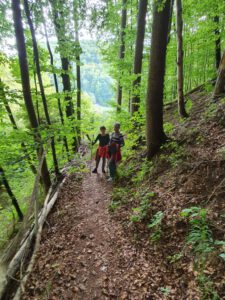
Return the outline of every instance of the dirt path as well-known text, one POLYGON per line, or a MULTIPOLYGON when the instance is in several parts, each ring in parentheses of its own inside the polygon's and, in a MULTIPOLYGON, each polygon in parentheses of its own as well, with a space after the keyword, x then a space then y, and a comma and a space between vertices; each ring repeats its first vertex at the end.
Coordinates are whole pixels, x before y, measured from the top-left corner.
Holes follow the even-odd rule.
POLYGON ((51 214, 47 225, 44 230, 40 250, 23 299, 82 299, 86 300, 93 299, 162 299, 164 297, 150 296, 149 290, 158 290, 159 270, 163 268, 153 261, 153 267, 149 265, 144 250, 136 249, 133 242, 129 239, 123 231, 122 225, 114 220, 108 211, 108 207, 112 187, 106 181, 103 175, 86 174, 81 184, 74 174, 70 176, 63 187, 55 209, 51 214))

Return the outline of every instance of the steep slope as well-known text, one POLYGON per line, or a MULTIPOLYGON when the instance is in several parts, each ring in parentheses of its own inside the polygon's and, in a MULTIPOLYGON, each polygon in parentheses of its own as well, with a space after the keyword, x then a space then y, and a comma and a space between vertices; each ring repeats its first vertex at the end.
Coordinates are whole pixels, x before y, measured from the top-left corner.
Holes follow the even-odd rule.
POLYGON ((164 292, 165 299, 225 299, 225 264, 224 259, 225 245, 224 241, 225 235, 225 203, 224 199, 225 193, 225 124, 224 101, 216 103, 211 103, 211 96, 203 91, 199 90, 189 94, 189 107, 192 100, 192 107, 190 111, 190 116, 187 120, 179 122, 179 118, 174 115, 176 110, 173 105, 166 111, 166 119, 173 123, 173 130, 171 124, 166 125, 170 132, 168 133, 170 140, 162 149, 160 154, 151 162, 147 162, 141 158, 130 159, 129 165, 126 161, 121 169, 120 185, 118 182, 118 189, 114 191, 114 199, 111 205, 116 210, 114 214, 117 220, 123 220, 125 232, 136 239, 138 247, 148 248, 148 261, 162 261, 164 268, 160 268, 158 283, 152 290, 151 295, 157 294, 148 299, 160 299, 160 286, 164 292))

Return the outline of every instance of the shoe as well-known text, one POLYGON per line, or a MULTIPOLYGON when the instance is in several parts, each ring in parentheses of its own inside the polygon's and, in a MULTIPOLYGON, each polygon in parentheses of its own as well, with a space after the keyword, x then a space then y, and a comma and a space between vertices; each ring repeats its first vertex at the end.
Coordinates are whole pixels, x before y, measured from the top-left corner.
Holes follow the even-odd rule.
POLYGON ((113 180, 112 176, 111 178, 110 176, 107 180, 108 182, 112 182, 113 180))
POLYGON ((91 172, 97 174, 97 169, 96 168, 91 172))

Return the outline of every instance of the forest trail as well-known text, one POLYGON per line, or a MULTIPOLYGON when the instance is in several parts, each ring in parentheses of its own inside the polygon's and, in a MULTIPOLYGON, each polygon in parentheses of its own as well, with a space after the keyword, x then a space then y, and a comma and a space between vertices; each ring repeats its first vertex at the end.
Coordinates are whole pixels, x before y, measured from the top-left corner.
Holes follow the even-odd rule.
POLYGON ((134 244, 124 232, 121 224, 113 220, 108 210, 112 186, 107 184, 103 175, 95 175, 90 173, 85 175, 81 188, 75 174, 70 175, 62 188, 57 204, 50 216, 47 224, 44 229, 41 245, 33 271, 28 281, 28 285, 23 299, 83 299, 87 300, 92 299, 161 299, 148 297, 148 287, 154 284, 158 277, 158 267, 155 261, 151 267, 142 249, 137 249, 134 244), (147 282, 152 279, 151 285, 147 282))

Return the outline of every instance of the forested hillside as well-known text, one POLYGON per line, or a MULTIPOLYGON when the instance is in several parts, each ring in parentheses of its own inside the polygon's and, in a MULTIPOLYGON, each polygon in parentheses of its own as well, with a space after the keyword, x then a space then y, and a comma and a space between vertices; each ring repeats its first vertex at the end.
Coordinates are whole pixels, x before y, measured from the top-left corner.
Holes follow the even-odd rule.
MULTIPOLYGON (((82 89, 83 93, 85 93, 90 97, 93 102, 98 104, 102 106, 108 106, 111 100, 113 100, 114 94, 114 82, 110 75, 109 66, 103 62, 102 56, 100 51, 95 40, 81 40, 81 49, 82 47, 81 60, 82 68, 81 75, 82 89)), ((57 66, 60 66, 60 57, 56 54, 56 62, 57 66)), ((53 42, 52 43, 53 50, 58 46, 53 42)), ((73 88, 76 89, 76 84, 74 81, 73 88)), ((46 46, 42 45, 43 49, 46 46)), ((75 71, 75 65, 73 69, 75 71)), ((76 76, 75 72, 73 76, 76 76)), ((61 83, 60 85, 61 89, 62 87, 61 83)))
POLYGON ((103 62, 100 50, 96 44, 92 41, 87 41, 83 40, 85 41, 81 41, 81 45, 83 52, 81 55, 81 59, 83 67, 81 74, 81 80, 84 92, 88 94, 94 102, 102 106, 108 106, 109 102, 113 100, 114 96, 114 82, 110 75, 109 66, 103 62))
POLYGON ((10 0, 0 0, 0 233, 0 299, 115 299, 148 300, 169 299, 208 300, 225 299, 225 238, 224 218, 225 214, 224 189, 225 78, 224 25, 225 2, 218 0, 137 0, 10 0))

